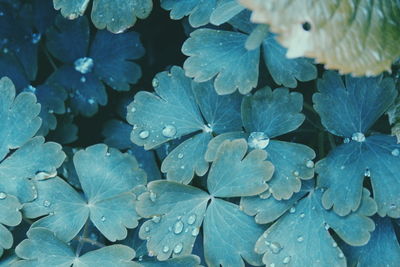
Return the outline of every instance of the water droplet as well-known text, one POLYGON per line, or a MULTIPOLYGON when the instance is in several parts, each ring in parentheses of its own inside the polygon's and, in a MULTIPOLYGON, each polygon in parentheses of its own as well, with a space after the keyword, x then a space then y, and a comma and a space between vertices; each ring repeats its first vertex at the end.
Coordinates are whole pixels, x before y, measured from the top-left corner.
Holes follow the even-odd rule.
POLYGON ((182 251, 183 247, 183 244, 182 243, 178 243, 175 247, 174 249, 174 253, 177 254, 178 254, 182 251))
POLYGON ((31 85, 30 85, 24 89, 24 91, 29 92, 35 93, 36 92, 36 88, 31 85))
POLYGON ((197 236, 199 233, 199 228, 197 227, 193 229, 191 233, 193 237, 194 236, 197 236))
POLYGON ((301 213, 300 216, 300 218, 304 218, 305 217, 305 213, 301 213))
POLYGON ((83 74, 85 74, 91 72, 94 64, 93 59, 89 57, 83 57, 78 59, 74 62, 75 70, 83 74))
POLYGON ((306 167, 309 168, 313 168, 314 166, 314 162, 312 160, 308 160, 306 163, 306 167))
POLYGON ((169 138, 170 138, 176 135, 177 130, 176 130, 175 126, 171 125, 167 125, 163 128, 162 132, 163 136, 169 138))
POLYGON ((349 143, 350 141, 350 139, 349 138, 345 138, 344 141, 344 143, 349 143))
POLYGON ((88 101, 89 104, 91 105, 95 104, 95 100, 93 98, 89 98, 88 101))
POLYGON ((298 236, 297 241, 299 242, 303 242, 304 240, 305 239, 301 236, 298 236))
POLYGON ((149 197, 152 202, 155 202, 157 197, 156 193, 155 193, 152 191, 150 191, 149 197))
POLYGON ((157 88, 159 85, 159 80, 156 78, 155 77, 152 81, 152 84, 153 88, 157 88))
POLYGON ((139 137, 142 139, 146 139, 149 135, 149 131, 145 130, 144 130, 139 133, 139 137))
POLYGON ((3 192, 0 192, 0 200, 2 200, 6 198, 7 196, 7 194, 3 192))
POLYGON ((295 176, 299 176, 299 172, 298 171, 294 171, 293 174, 295 176))
POLYGON ((138 260, 139 262, 143 261, 143 255, 139 256, 138 260))
POLYGON ((133 113, 137 110, 136 109, 135 107, 132 107, 130 111, 133 113))
POLYGON ((396 148, 397 149, 392 150, 391 154, 394 156, 396 156, 396 157, 400 155, 400 150, 396 148))
POLYGON ((181 153, 179 153, 178 156, 179 159, 181 159, 185 156, 181 153))
POLYGON ((213 131, 211 125, 209 124, 203 126, 203 131, 206 133, 211 133, 213 131))
POLYGON ((164 246, 163 248, 163 252, 166 253, 169 251, 169 247, 168 246, 164 246))
POLYGON ((145 232, 149 232, 150 230, 151 229, 147 226, 144 228, 145 232))
POLYGON ((341 251, 338 255, 339 258, 344 258, 344 255, 341 251))
POLYGON ((296 209, 295 207, 291 207, 289 211, 291 213, 295 213, 296 209))
POLYGON ((49 207, 51 204, 51 202, 47 200, 44 200, 43 203, 44 208, 45 207, 49 207))
POLYGON ((101 219, 102 223, 103 222, 106 220, 105 216, 102 216, 101 219))
POLYGON ((335 242, 333 242, 332 245, 332 247, 336 247, 335 248, 339 245, 335 242))
POLYGON ((263 132, 253 132, 249 135, 248 140, 248 144, 250 148, 261 149, 263 149, 267 147, 268 145, 270 140, 268 136, 263 132))
POLYGON ((31 37, 31 40, 33 44, 37 44, 40 40, 41 38, 41 34, 39 33, 33 33, 31 37))
POLYGON ((282 262, 284 263, 282 264, 288 264, 290 262, 291 258, 292 257, 288 256, 284 258, 282 262))
POLYGON ((365 171, 364 176, 367 177, 371 177, 371 173, 369 169, 367 168, 365 171))
POLYGON ((161 219, 161 217, 159 216, 154 216, 153 215, 152 220, 154 223, 159 223, 161 219))
POLYGON ((396 204, 390 204, 390 205, 389 209, 393 210, 397 208, 396 204))
POLYGON ((154 251, 151 251, 151 249, 148 253, 149 258, 150 257, 153 257, 155 255, 154 251))
POLYGON ((80 79, 81 82, 84 83, 86 82, 86 77, 82 76, 80 79))
POLYGON ((185 166, 183 165, 179 168, 184 169, 185 169, 185 166))
POLYGON ((53 114, 54 112, 54 110, 50 109, 48 111, 49 114, 53 114))
POLYGON ((274 254, 278 254, 282 249, 281 245, 277 242, 273 242, 270 244, 270 248, 271 250, 274 254))
POLYGON ((177 221, 174 226, 174 233, 177 234, 181 233, 184 227, 184 225, 182 221, 177 221))
POLYGON ((193 214, 189 216, 187 222, 190 226, 191 225, 196 221, 196 216, 197 215, 193 214))
POLYGON ((267 199, 271 196, 271 192, 270 191, 267 191, 262 193, 259 195, 260 200, 261 199, 267 199))
POLYGON ((360 132, 356 132, 358 133, 353 133, 352 137, 350 138, 353 140, 357 142, 364 142, 365 140, 366 139, 364 134, 360 132))
POLYGON ((324 223, 324 226, 325 230, 329 230, 330 226, 328 223, 324 223))

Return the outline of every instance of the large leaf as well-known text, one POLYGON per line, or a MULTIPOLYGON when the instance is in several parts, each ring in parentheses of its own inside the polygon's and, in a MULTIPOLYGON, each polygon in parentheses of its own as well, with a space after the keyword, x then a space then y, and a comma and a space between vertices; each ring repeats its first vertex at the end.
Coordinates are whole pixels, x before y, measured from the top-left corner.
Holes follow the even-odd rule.
POLYGON ((298 1, 284 0, 261 1, 257 0, 240 0, 240 2, 253 11, 252 19, 256 22, 269 24, 272 31, 280 35, 278 39, 282 45, 288 48, 287 56, 292 58, 304 56, 316 58, 317 63, 325 63, 328 69, 338 69, 342 73, 352 73, 356 75, 376 75, 386 70, 390 70, 391 64, 400 54, 400 49, 397 44, 400 40, 400 21, 398 17, 400 13, 400 6, 398 0, 379 1, 330 0, 316 2, 312 0, 302 0, 298 1))
POLYGON ((140 266, 140 265, 131 261, 135 256, 135 251, 127 246, 121 245, 113 245, 104 247, 97 250, 91 251, 82 255, 76 255, 70 246, 59 239, 50 231, 44 228, 34 228, 29 231, 27 235, 28 239, 23 240, 16 248, 16 253, 22 260, 15 262, 10 266, 19 267, 31 267, 63 266, 67 267, 72 266, 77 267, 94 266, 99 265, 128 267, 129 266, 140 266))
POLYGON ((23 208, 27 217, 34 218, 45 216, 34 223, 32 227, 45 227, 51 230, 62 240, 69 241, 77 234, 89 218, 92 222, 106 238, 112 241, 126 238, 127 232, 126 228, 133 228, 137 226, 139 218, 135 211, 135 204, 136 196, 132 191, 136 186, 143 185, 146 181, 146 175, 139 167, 135 159, 131 155, 122 153, 114 149, 109 149, 102 143, 77 152, 74 157, 74 163, 85 198, 80 195, 64 181, 58 178, 41 181, 37 181, 38 197, 34 202, 29 203, 23 208))
MULTIPOLYGON (((92 20, 95 26, 100 29, 106 28, 113 33, 120 33, 135 24, 137 18, 144 19, 149 15, 152 9, 152 0, 117 0, 113 1, 101 0, 93 0, 92 12, 91 14, 92 20)), ((74 19, 83 15, 89 3, 89 0, 53 0, 55 9, 61 10, 61 14, 69 19, 74 19)))
POLYGON ((20 210, 22 206, 16 197, 13 196, 0 191, 0 258, 2 255, 4 249, 10 249, 13 243, 13 237, 10 231, 5 226, 17 226, 22 221, 22 216, 20 210))
MULTIPOLYGON (((343 253, 338 246, 328 230, 331 228, 342 239, 346 242, 352 245, 363 245, 367 243, 370 237, 370 232, 374 231, 374 224, 372 220, 366 217, 376 213, 376 205, 370 197, 368 191, 364 190, 363 204, 359 210, 344 217, 338 215, 332 211, 328 211, 323 208, 321 204, 321 191, 317 190, 312 192, 278 220, 258 239, 255 249, 258 253, 264 254, 263 261, 268 267, 272 264, 279 266, 283 266, 287 264, 294 266, 346 266, 346 261, 343 253)), ((275 201, 272 197, 268 201, 275 201)))

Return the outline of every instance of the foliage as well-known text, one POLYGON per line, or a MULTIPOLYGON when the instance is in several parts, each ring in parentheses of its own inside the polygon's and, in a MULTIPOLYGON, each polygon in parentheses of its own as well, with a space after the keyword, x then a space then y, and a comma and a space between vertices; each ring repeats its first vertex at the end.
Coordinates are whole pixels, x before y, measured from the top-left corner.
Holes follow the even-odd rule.
POLYGON ((400 71, 398 43, 399 39, 400 4, 399 0, 377 1, 330 0, 326 1, 176 0, 0 0, 0 266, 357 266, 397 266, 399 261, 400 180, 399 105, 400 71))

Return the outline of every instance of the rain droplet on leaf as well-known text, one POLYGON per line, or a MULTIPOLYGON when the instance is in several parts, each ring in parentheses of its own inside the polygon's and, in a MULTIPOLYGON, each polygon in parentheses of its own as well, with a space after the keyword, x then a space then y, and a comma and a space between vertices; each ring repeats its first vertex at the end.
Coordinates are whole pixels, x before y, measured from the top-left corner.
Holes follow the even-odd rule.
POLYGON ((277 242, 273 242, 270 244, 270 248, 271 250, 274 254, 278 254, 282 249, 281 245, 277 242))
POLYGON ((187 221, 189 225, 192 225, 196 220, 196 216, 197 215, 193 214, 189 216, 187 221))
POLYGON ((94 64, 93 59, 89 57, 84 57, 77 59, 74 63, 75 70, 83 74, 85 74, 91 72, 94 64))
POLYGON ((366 139, 364 134, 360 132, 356 132, 358 133, 353 133, 352 137, 350 138, 353 140, 357 142, 364 142, 365 140, 366 139))
POLYGON ((169 251, 169 247, 168 246, 164 246, 163 248, 163 252, 166 253, 169 251))
POLYGON ((102 216, 101 219, 102 223, 103 222, 106 220, 105 216, 102 216))
POLYGON ((248 144, 250 148, 259 149, 263 149, 268 146, 270 140, 268 136, 263 132, 253 132, 249 135, 248 140, 248 144))
POLYGON ((291 258, 292 257, 288 256, 284 258, 282 262, 284 263, 282 264, 288 264, 290 262, 291 258))
POLYGON ((156 78, 155 77, 152 81, 152 84, 153 88, 157 88, 159 85, 159 80, 156 78))
POLYGON ((167 125, 163 128, 162 132, 163 136, 169 138, 170 138, 176 135, 177 130, 176 130, 175 126, 171 125, 167 125))
POLYGON ((177 221, 174 226, 174 233, 177 234, 181 233, 184 227, 184 225, 182 221, 177 221))
POLYGON ((183 247, 183 244, 182 243, 178 243, 175 247, 174 249, 174 253, 177 254, 178 254, 182 251, 183 247))
POLYGON ((149 137, 149 132, 150 131, 144 130, 139 133, 139 137, 142 139, 147 139, 145 138, 149 137))
POLYGON ((51 204, 51 202, 47 200, 44 200, 43 203, 44 208, 45 207, 49 207, 51 204))
POLYGON ((7 194, 3 192, 0 192, 0 200, 2 200, 6 198, 7 196, 7 194))
POLYGON ((394 156, 396 156, 396 157, 400 155, 400 150, 396 148, 397 149, 392 150, 391 154, 394 156))

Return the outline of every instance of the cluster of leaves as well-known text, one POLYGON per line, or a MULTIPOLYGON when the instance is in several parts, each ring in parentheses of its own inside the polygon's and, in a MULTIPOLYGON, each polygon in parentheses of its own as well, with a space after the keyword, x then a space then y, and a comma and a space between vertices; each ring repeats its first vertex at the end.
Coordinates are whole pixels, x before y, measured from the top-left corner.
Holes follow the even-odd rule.
POLYGON ((145 51, 138 34, 131 29, 137 18, 146 19, 153 7, 152 0, 32 0, 22 1, 0 0, 0 266, 209 266, 396 266, 400 261, 400 247, 397 235, 400 213, 399 72, 398 63, 391 64, 400 54, 396 42, 399 38, 400 3, 396 0, 377 3, 373 1, 329 0, 316 4, 312 1, 192 0, 185 1, 161 0, 160 4, 173 20, 181 20, 188 38, 180 49, 187 57, 182 66, 169 66, 150 81, 154 90, 140 91, 136 85, 142 77, 142 68, 132 60, 143 58, 145 51), (82 147, 77 136, 79 118, 94 116, 112 100, 113 116, 103 117, 103 143, 82 147), (342 76, 336 71, 324 70, 311 59, 344 73, 367 75, 362 77, 342 76), (92 25, 87 17, 89 2, 92 25), (388 113, 391 129, 384 116, 388 113), (251 20, 267 24, 254 24, 251 20))

